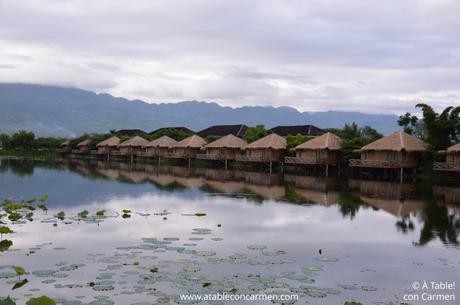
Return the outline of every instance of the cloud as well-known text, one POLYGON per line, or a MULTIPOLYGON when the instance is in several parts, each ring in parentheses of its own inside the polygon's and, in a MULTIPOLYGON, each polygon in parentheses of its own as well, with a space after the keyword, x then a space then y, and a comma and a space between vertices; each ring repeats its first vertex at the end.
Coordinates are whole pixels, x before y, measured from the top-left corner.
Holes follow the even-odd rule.
POLYGON ((68 0, 62 1, 48 0, 22 1, 2 0, 0 4, 0 63, 12 73, 0 74, 0 81, 70 85, 131 98, 140 98, 149 102, 191 100, 208 100, 231 106, 254 105, 287 105, 306 111, 329 110, 356 110, 370 112, 399 113, 413 109, 414 102, 422 100, 441 108, 446 104, 460 104, 460 41, 458 33, 460 26, 460 2, 453 0, 391 0, 387 1, 279 0, 238 0, 156 1, 100 0, 96 1, 68 0))

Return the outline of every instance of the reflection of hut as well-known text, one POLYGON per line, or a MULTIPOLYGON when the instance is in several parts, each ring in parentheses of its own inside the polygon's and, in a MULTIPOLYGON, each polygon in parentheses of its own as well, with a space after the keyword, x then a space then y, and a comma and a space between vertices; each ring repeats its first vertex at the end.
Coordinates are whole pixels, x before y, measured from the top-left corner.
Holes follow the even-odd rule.
POLYGON ((362 201, 376 208, 384 210, 393 215, 398 216, 407 216, 423 209, 425 205, 424 201, 417 198, 417 189, 415 184, 404 183, 404 184, 391 182, 375 181, 355 180, 351 183, 355 186, 359 186, 359 196, 362 201))
POLYGON ((339 189, 339 179, 335 177, 313 176, 288 175, 284 175, 284 181, 287 182, 292 183, 295 187, 305 189, 311 189, 320 191, 324 191, 333 189, 335 190, 339 189))
POLYGON ((303 164, 312 165, 338 165, 340 160, 340 156, 341 144, 342 140, 337 136, 329 132, 311 140, 305 142, 295 147, 296 157, 285 157, 285 163, 303 164))
POLYGON ((435 162, 434 165, 434 170, 443 171, 447 171, 460 172, 460 143, 457 144, 452 146, 443 151, 438 152, 445 155, 445 162, 435 162))
POLYGON ((205 146, 205 154, 197 154, 197 159, 214 160, 221 160, 225 162, 227 166, 227 160, 235 160, 236 156, 241 155, 241 149, 248 144, 247 142, 238 137, 231 134, 229 134, 221 138, 206 145, 205 146))
POLYGON ((147 175, 145 172, 141 171, 124 170, 120 170, 119 173, 121 177, 123 177, 129 181, 135 183, 140 183, 146 180, 147 179, 147 175))
POLYGON ((213 189, 220 193, 231 194, 241 193, 244 188, 245 188, 246 184, 242 182, 228 181, 223 182, 219 181, 215 181, 207 180, 204 182, 213 189))
POLYGON ((351 159, 349 165, 355 167, 367 168, 400 169, 402 180, 405 167, 414 169, 418 167, 421 153, 427 149, 427 144, 421 140, 404 132, 396 132, 388 136, 373 142, 363 147, 359 150, 361 157, 360 159, 351 159))
POLYGON ((86 139, 86 140, 80 142, 76 145, 76 149, 73 150, 72 153, 77 154, 88 154, 90 151, 91 140, 90 139, 86 139))
POLYGON ((147 179, 158 185, 165 186, 171 185, 172 184, 176 182, 176 178, 174 176, 165 174, 149 174, 147 177, 147 179))
POLYGON ((338 191, 320 191, 309 189, 293 188, 294 192, 302 197, 306 199, 310 202, 318 204, 327 207, 332 205, 337 204, 340 202, 340 195, 338 191))
POLYGON ((104 168, 97 168, 96 171, 102 175, 112 180, 115 180, 119 178, 119 172, 117 169, 113 169, 109 168, 108 169, 104 168))
POLYGON ((236 158, 237 161, 248 162, 264 162, 270 164, 270 170, 271 172, 273 162, 279 162, 286 148, 286 139, 274 133, 273 133, 249 144, 244 147, 245 153, 244 155, 237 155, 236 158))
POLYGON ((434 188, 433 186, 433 191, 436 197, 440 198, 441 200, 440 204, 446 205, 448 207, 452 209, 460 216, 460 188, 456 187, 451 187, 435 186, 434 188))
POLYGON ((244 181, 248 183, 264 185, 274 185, 279 184, 279 175, 275 174, 260 172, 235 171, 234 174, 235 179, 244 181))
POLYGON ((145 156, 152 157, 160 157, 168 154, 169 152, 170 147, 178 143, 178 142, 171 138, 165 135, 157 139, 150 142, 143 147, 145 152, 145 156))
POLYGON ((133 161, 135 156, 139 156, 142 155, 143 151, 143 146, 144 146, 149 143, 147 140, 139 136, 135 136, 125 141, 117 146, 119 147, 119 151, 122 156, 126 156, 130 158, 131 162, 133 161))
POLYGON ((285 197, 285 187, 283 186, 275 185, 269 186, 263 185, 249 184, 245 184, 245 189, 246 189, 266 199, 274 200, 281 199, 285 197))
POLYGON ((196 189, 201 188, 204 184, 204 182, 202 178, 196 177, 176 177, 176 182, 187 188, 196 189))
POLYGON ((117 150, 120 143, 120 139, 118 137, 114 136, 101 142, 96 145, 98 155, 106 155, 108 160, 112 152, 117 150))
POLYGON ((171 146, 170 153, 165 156, 171 158, 189 159, 189 164, 191 159, 193 159, 199 153, 201 148, 206 144, 205 140, 199 136, 193 135, 171 146))

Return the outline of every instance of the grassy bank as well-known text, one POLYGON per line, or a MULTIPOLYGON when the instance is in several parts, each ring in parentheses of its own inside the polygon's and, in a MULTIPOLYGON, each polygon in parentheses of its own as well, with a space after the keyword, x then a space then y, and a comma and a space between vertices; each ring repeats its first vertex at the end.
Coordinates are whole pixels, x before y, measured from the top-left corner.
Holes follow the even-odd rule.
POLYGON ((60 158, 60 157, 59 153, 55 150, 34 149, 22 150, 3 149, 1 150, 0 151, 0 157, 5 158, 25 158, 45 160, 55 160, 60 158))

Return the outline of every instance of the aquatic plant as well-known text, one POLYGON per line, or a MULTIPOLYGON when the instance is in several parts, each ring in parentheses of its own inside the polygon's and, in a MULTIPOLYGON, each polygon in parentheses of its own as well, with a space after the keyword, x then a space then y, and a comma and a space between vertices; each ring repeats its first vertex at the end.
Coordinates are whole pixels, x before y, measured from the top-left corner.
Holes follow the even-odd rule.
POLYGON ((13 269, 19 277, 19 279, 21 275, 25 275, 29 273, 21 266, 13 266, 13 269))
POLYGON ((0 241, 3 237, 3 234, 12 234, 13 232, 9 227, 5 226, 0 226, 0 241))
POLYGON ((32 298, 27 301, 26 304, 27 305, 56 305, 55 301, 46 296, 42 296, 37 298, 32 298))

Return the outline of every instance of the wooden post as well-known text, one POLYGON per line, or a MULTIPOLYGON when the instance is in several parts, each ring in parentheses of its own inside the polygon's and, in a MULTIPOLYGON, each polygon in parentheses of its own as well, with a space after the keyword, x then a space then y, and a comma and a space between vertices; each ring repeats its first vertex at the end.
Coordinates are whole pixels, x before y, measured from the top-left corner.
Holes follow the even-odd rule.
POLYGON ((190 169, 191 165, 191 158, 188 158, 188 166, 190 169))
POLYGON ((228 166, 227 162, 227 159, 225 159, 225 170, 227 170, 227 164, 228 166))
POLYGON ((325 169, 326 177, 328 177, 329 166, 327 163, 325 169))
POLYGON ((404 170, 402 167, 400 170, 400 182, 403 183, 404 175, 404 170))
POLYGON ((270 160, 269 168, 269 172, 271 175, 272 171, 272 163, 270 160))

